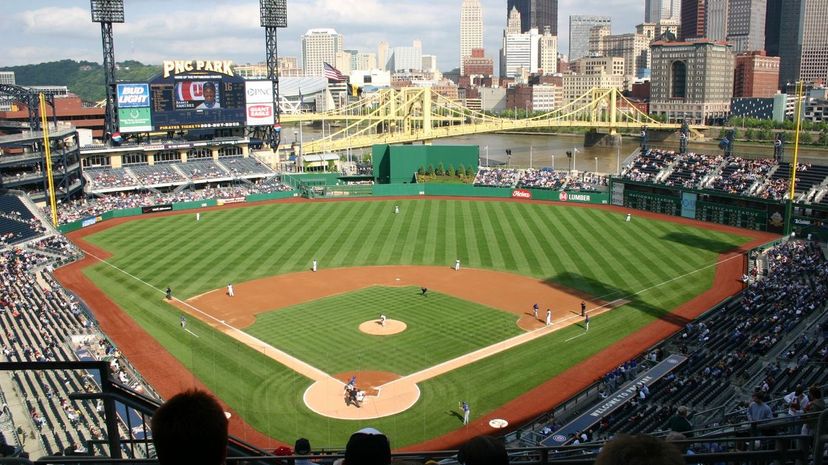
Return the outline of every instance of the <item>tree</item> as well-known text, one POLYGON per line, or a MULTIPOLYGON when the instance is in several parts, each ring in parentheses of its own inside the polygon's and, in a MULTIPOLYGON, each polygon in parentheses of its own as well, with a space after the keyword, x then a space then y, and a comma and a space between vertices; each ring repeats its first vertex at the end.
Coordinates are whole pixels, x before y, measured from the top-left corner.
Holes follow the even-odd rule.
POLYGON ((422 175, 426 174, 426 170, 424 166, 422 165, 421 164, 417 171, 418 175, 422 175))
POLYGON ((465 173, 467 177, 474 177, 475 175, 475 173, 472 167, 467 167, 465 173))
POLYGON ((803 131, 800 135, 800 143, 803 144, 809 145, 813 143, 813 138, 811 133, 809 132, 803 131))
POLYGON ((446 176, 454 177, 456 173, 455 170, 454 166, 451 164, 450 164, 446 173, 448 175, 446 176))
POLYGON ((465 175, 466 170, 464 166, 465 165, 461 163, 458 168, 456 172, 457 177, 461 177, 465 175))
POLYGON ((426 174, 430 176, 433 175, 434 175, 434 168, 432 164, 429 164, 427 169, 426 174))
POLYGON ((754 129, 750 128, 749 128, 747 129, 746 129, 743 136, 745 140, 751 141, 755 139, 755 133, 754 129))
POLYGON ((442 162, 440 162, 435 173, 436 175, 441 176, 445 174, 445 170, 444 166, 442 162))

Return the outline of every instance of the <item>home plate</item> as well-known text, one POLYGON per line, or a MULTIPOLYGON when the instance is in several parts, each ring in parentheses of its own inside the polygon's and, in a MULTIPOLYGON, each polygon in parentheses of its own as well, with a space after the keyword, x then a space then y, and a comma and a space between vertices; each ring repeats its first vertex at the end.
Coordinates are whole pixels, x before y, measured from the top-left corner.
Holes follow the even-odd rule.
POLYGON ((489 425, 493 428, 500 429, 504 428, 508 426, 508 422, 506 420, 502 419, 493 419, 489 421, 489 425))

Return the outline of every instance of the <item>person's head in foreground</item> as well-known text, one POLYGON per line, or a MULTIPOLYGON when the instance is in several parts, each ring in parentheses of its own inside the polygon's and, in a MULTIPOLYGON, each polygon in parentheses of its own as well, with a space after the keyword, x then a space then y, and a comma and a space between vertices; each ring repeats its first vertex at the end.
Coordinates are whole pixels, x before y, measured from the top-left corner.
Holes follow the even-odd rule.
POLYGON ((620 435, 603 445, 594 465, 684 465, 684 460, 682 454, 676 446, 661 439, 643 435, 620 435))
POLYGON ((160 406, 151 419, 151 428, 157 456, 160 465, 222 465, 226 459, 228 439, 228 420, 222 407, 211 394, 198 390, 188 390, 175 395, 160 406))
POLYGON ((391 461, 391 453, 389 440, 384 434, 373 428, 363 428, 352 435, 347 443, 343 465, 388 465, 391 461))
POLYGON ((478 436, 465 443, 458 451, 457 459, 460 464, 467 465, 509 465, 509 459, 503 441, 490 436, 478 436))

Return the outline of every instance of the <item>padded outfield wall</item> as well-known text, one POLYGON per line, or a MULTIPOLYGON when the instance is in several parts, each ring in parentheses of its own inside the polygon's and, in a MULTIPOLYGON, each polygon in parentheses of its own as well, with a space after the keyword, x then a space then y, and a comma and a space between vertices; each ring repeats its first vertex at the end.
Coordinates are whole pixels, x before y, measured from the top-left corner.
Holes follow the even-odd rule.
POLYGON ((372 156, 375 182, 379 184, 412 183, 418 170, 422 167, 427 169, 430 165, 436 170, 441 163, 446 170, 451 166, 457 169, 461 166, 467 169, 472 168, 476 173, 479 162, 479 147, 468 145, 442 145, 438 146, 426 145, 393 145, 381 144, 372 146, 372 156))

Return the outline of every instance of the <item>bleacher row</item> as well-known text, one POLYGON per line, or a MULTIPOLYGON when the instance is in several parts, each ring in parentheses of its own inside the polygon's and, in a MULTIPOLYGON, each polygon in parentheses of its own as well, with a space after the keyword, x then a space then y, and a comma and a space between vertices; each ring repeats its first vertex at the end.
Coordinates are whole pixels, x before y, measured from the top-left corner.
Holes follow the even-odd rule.
POLYGON ((558 171, 548 168, 536 169, 488 168, 480 167, 474 179, 474 186, 489 187, 522 188, 529 188, 595 192, 608 185, 609 177, 589 172, 570 173, 565 171, 558 171))
MULTIPOLYGON (((52 236, 27 244, 25 248, 9 247, 0 254, 0 280, 4 284, 0 298, 0 321, 4 330, 0 336, 4 360, 36 362, 80 360, 75 350, 80 349, 100 360, 106 357, 110 360, 111 375, 133 390, 145 391, 131 370, 118 359, 120 355, 96 329, 93 321, 72 296, 66 293, 47 271, 53 263, 76 258, 78 251, 61 236, 52 236)), ((96 405, 93 401, 76 401, 69 398, 72 393, 100 393, 99 381, 91 374, 68 370, 10 372, 14 393, 4 392, 6 398, 11 399, 13 393, 25 403, 28 418, 13 418, 17 427, 18 441, 22 443, 26 437, 37 439, 47 455, 55 455, 87 452, 104 453, 103 448, 88 452, 87 441, 105 440, 105 426, 101 404, 96 405)), ((121 437, 130 438, 128 430, 120 423, 121 437)))
POLYGON ((32 239, 45 232, 45 228, 41 221, 35 217, 19 197, 12 195, 0 195, 0 246, 15 244, 32 239))
POLYGON ((197 160, 184 163, 159 163, 152 165, 131 165, 121 168, 97 167, 83 169, 85 175, 90 184, 92 191, 111 190, 131 190, 142 187, 162 187, 179 185, 190 182, 194 183, 213 182, 242 178, 271 176, 275 174, 270 168, 253 158, 246 158, 240 157, 223 157, 219 160, 197 160))
MULTIPOLYGON (((788 194, 791 166, 788 162, 777 162, 772 159, 750 159, 693 153, 679 154, 673 151, 654 149, 638 154, 621 172, 623 178, 639 182, 647 182, 691 189, 710 189, 732 194, 758 197, 763 199, 784 200, 788 194)), ((805 163, 797 163, 796 201, 813 203, 828 204, 828 166, 805 163)))
MULTIPOLYGON (((593 430, 581 432, 569 440, 583 442, 582 435, 589 441, 607 439, 620 432, 631 434, 660 432, 667 429, 666 423, 681 404, 692 412, 698 412, 729 404, 731 415, 712 418, 709 424, 700 424, 705 418, 697 418, 695 427, 706 427, 726 423, 745 422, 744 404, 739 397, 738 386, 747 391, 761 390, 771 397, 780 397, 793 391, 797 386, 824 385, 828 382, 828 346, 823 336, 799 336, 789 340, 784 337, 793 334, 792 330, 805 319, 819 312, 818 319, 825 320, 828 295, 828 262, 817 244, 806 242, 789 242, 769 249, 763 257, 768 264, 768 270, 746 277, 751 283, 743 293, 696 322, 689 323, 682 331, 666 341, 640 361, 628 362, 604 376, 598 386, 598 402, 631 381, 648 366, 659 360, 666 350, 681 352, 689 358, 686 362, 648 388, 648 395, 639 395, 605 418, 593 430), (774 362, 762 367, 763 356, 780 351, 774 362), (790 350, 779 350, 782 343, 787 343, 790 350)), ((551 421, 532 424, 532 437, 547 435, 561 427, 560 423, 553 416, 551 421)), ((788 405, 778 405, 777 410, 787 411, 788 405)))

